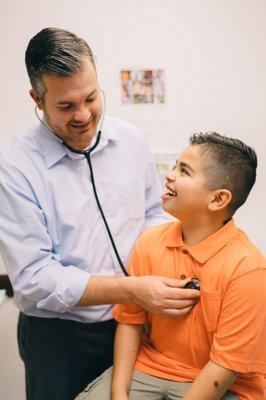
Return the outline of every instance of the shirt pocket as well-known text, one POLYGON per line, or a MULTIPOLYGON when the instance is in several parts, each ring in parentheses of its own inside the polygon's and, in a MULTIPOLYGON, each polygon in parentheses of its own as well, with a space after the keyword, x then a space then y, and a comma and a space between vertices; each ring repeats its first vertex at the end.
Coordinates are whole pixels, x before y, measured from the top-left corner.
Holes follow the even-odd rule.
POLYGON ((217 330, 219 319, 222 302, 221 290, 204 291, 201 287, 201 294, 198 311, 195 316, 196 320, 205 325, 208 332, 214 332, 217 330))

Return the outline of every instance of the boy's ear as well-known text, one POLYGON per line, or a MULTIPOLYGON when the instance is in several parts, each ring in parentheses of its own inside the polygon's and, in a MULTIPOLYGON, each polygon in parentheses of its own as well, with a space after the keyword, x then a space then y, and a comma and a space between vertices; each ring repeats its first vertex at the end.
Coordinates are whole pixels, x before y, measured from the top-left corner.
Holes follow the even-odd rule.
POLYGON ((211 211, 219 211, 227 207, 229 203, 230 203, 232 199, 232 195, 230 191, 226 189, 218 189, 218 190, 213 191, 211 199, 208 205, 208 209, 211 211))
POLYGON ((36 104, 39 109, 42 110, 43 108, 42 100, 41 99, 34 89, 31 89, 29 93, 32 98, 36 104))

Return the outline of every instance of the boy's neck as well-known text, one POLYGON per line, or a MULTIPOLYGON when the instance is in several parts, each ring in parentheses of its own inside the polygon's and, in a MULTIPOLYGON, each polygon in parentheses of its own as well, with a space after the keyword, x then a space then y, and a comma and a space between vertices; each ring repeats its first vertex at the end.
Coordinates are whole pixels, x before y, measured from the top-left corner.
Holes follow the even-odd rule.
POLYGON ((196 221, 182 222, 182 233, 184 245, 193 246, 198 244, 216 232, 224 226, 231 218, 225 219, 223 220, 219 219, 215 220, 202 219, 201 221, 196 221))

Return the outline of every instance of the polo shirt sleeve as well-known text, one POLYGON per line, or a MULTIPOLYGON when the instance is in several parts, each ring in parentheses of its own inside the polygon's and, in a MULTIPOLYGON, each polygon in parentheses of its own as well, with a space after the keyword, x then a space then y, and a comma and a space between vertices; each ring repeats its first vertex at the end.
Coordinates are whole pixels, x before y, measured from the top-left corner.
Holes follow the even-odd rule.
POLYGON ((264 267, 255 267, 251 270, 246 269, 236 273, 227 288, 219 318, 218 328, 214 336, 210 354, 210 359, 217 364, 239 373, 266 373, 266 292, 265 288, 266 278, 266 268, 264 267))
MULTIPOLYGON (((119 323, 132 324, 144 324, 147 322, 148 312, 138 305, 133 303, 129 303, 125 304, 118 304, 114 306, 113 311, 113 316, 119 323)), ((127 268, 129 272, 130 276, 139 276, 143 275, 148 274, 148 272, 144 265, 144 261, 141 256, 144 255, 144 250, 143 248, 139 254, 139 248, 138 250, 140 240, 138 241, 133 251, 127 268)))

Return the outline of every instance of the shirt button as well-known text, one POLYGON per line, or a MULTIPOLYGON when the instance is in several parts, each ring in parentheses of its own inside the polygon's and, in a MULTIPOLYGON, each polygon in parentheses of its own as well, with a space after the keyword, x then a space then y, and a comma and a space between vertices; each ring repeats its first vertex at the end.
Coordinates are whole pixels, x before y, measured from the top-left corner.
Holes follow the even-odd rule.
POLYGON ((185 254, 189 253, 188 252, 188 250, 184 249, 183 252, 185 254))
POLYGON ((186 279, 186 275, 183 274, 179 277, 182 279, 186 279))

